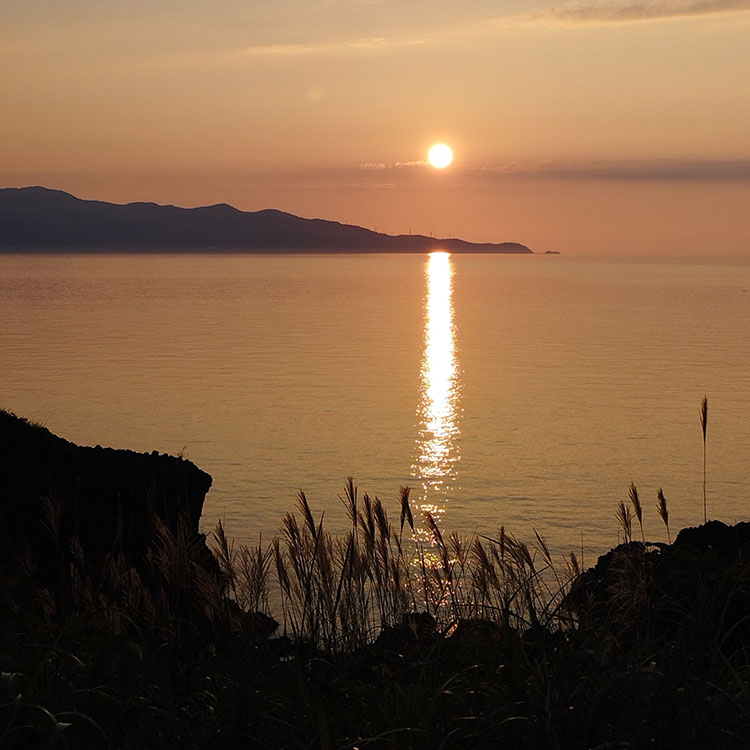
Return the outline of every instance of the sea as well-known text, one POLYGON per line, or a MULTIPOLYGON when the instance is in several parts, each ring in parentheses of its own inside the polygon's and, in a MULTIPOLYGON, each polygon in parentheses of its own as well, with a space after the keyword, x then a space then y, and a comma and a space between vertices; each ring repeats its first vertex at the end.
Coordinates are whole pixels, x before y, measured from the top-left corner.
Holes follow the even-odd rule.
POLYGON ((347 477, 352 476, 360 494, 380 497, 395 524, 399 524, 399 488, 408 486, 416 525, 429 511, 446 533, 494 536, 501 527, 526 542, 542 536, 557 556, 573 551, 587 564, 623 538, 614 512, 635 484, 643 506, 644 537, 666 542, 667 530, 655 507, 660 487, 668 502, 670 533, 703 522, 704 464, 707 515, 729 523, 750 518, 750 261, 581 259, 562 256, 458 255, 439 252, 428 254, 302 254, 296 255, 52 254, 0 255, 0 407, 41 423, 55 433, 77 443, 183 455, 213 476, 200 525, 209 535, 219 520, 238 545, 271 541, 303 490, 316 516, 333 535, 348 527, 341 498, 347 477), (698 412, 704 395, 709 405, 705 443, 698 412))

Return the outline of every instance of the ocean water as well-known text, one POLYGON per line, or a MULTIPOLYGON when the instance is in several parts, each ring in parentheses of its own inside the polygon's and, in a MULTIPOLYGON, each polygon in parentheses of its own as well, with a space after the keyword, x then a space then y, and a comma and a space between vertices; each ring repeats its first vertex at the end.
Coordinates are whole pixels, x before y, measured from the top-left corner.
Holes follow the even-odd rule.
POLYGON ((77 443, 183 454, 213 476, 201 526, 208 532, 220 518, 239 543, 273 537, 301 489, 334 533, 347 525, 339 498, 347 475, 353 476, 360 491, 379 496, 397 520, 399 486, 410 486, 415 515, 429 509, 447 532, 493 534, 502 526, 529 541, 537 529, 558 553, 583 549, 587 561, 619 541, 615 509, 634 481, 643 501, 645 536, 659 542, 667 536, 654 507, 661 486, 669 502, 671 530, 703 521, 703 443, 697 407, 708 396, 707 499, 709 516, 732 522, 750 515, 750 263, 598 261, 551 257, 434 254, 314 256, 0 255, 0 407, 41 422, 56 433, 77 443))

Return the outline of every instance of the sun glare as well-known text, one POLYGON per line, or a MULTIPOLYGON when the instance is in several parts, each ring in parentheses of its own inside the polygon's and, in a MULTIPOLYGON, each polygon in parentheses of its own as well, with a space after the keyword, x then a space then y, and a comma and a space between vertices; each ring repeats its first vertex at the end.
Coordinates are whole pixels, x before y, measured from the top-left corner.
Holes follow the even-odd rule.
POLYGON ((448 167, 453 160, 453 151, 447 144, 439 143, 434 145, 429 149, 428 156, 428 160, 431 165, 436 168, 441 169, 448 167))

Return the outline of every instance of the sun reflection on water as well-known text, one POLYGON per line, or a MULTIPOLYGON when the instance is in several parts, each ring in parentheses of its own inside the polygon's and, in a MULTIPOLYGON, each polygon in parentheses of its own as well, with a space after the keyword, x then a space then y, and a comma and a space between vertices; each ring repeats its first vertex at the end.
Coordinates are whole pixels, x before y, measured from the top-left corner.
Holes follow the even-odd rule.
POLYGON ((453 265, 448 252, 432 252, 425 266, 426 292, 424 327, 424 347, 420 376, 420 401, 418 412, 417 456, 411 472, 422 483, 418 507, 422 511, 429 511, 438 521, 444 512, 456 479, 459 457, 459 371, 457 358, 452 296, 453 265))

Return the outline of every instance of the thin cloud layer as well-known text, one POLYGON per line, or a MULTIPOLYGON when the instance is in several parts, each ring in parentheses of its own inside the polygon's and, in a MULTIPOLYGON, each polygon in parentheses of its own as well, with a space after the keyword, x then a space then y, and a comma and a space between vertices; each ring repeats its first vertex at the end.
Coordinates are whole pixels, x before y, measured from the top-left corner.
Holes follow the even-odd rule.
POLYGON ((560 7, 534 12, 531 17, 540 22, 549 21, 572 24, 581 23, 608 23, 631 22, 679 18, 750 11, 750 0, 699 0, 694 2, 649 3, 637 2, 613 3, 584 3, 580 2, 570 3, 560 7))
POLYGON ((536 167, 532 166, 517 170, 515 174, 537 175, 551 178, 612 180, 627 181, 680 181, 741 182, 750 181, 750 159, 724 160, 657 160, 614 162, 605 162, 574 164, 549 164, 536 167))
POLYGON ((420 46, 428 42, 423 39, 398 39, 382 37, 371 37, 349 40, 304 44, 298 43, 289 43, 260 45, 247 47, 240 51, 238 57, 295 57, 335 53, 358 52, 368 52, 389 49, 396 47, 420 46))
POLYGON ((397 170, 412 167, 422 167, 429 166, 429 162, 425 160, 413 160, 411 161, 400 161, 390 164, 383 162, 366 162, 355 165, 354 168, 358 170, 372 170, 376 171, 393 170, 397 170))
POLYGON ((621 165, 614 168, 601 167, 588 169, 583 173, 592 177, 608 177, 612 179, 633 180, 672 180, 741 182, 750 181, 750 160, 732 160, 730 161, 710 161, 656 162, 644 164, 621 165))
MULTIPOLYGON (((523 177, 530 178, 627 181, 750 182, 750 159, 722 160, 657 160, 573 163, 551 162, 512 162, 492 164, 478 164, 452 167, 450 171, 456 180, 464 184, 475 182, 486 182, 523 177)), ((397 178, 407 179, 411 176, 417 177, 429 174, 433 171, 425 161, 388 163, 366 163, 354 165, 348 172, 375 175, 390 183, 397 178)))
POLYGON ((511 12, 488 18, 477 17, 452 24, 427 27, 417 35, 404 36, 395 28, 377 36, 360 36, 347 38, 316 40, 313 32, 310 40, 267 43, 259 42, 231 51, 191 55, 187 53, 164 56, 172 62, 214 63, 243 60, 278 59, 300 60, 329 55, 346 55, 388 53, 399 49, 420 48, 429 49, 468 40, 505 34, 521 28, 566 28, 589 25, 622 24, 750 12, 750 0, 694 0, 671 2, 624 2, 570 2, 559 5, 542 5, 518 12, 511 12))

